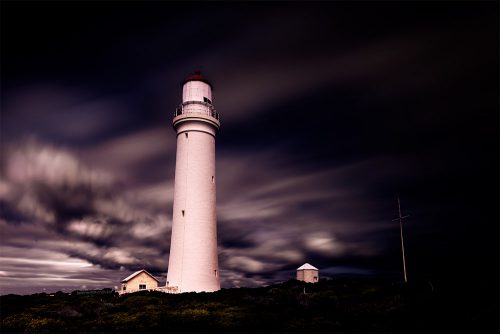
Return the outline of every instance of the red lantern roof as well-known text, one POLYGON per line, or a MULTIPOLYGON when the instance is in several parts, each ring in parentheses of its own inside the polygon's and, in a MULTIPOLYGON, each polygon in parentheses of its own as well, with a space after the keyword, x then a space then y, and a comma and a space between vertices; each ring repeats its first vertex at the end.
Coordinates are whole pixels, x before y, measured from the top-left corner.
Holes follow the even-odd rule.
POLYGON ((210 84, 211 89, 213 89, 213 87, 210 81, 201 74, 201 71, 197 70, 196 70, 193 75, 189 76, 186 78, 184 80, 182 84, 183 85, 190 81, 201 81, 207 83, 209 86, 210 84))

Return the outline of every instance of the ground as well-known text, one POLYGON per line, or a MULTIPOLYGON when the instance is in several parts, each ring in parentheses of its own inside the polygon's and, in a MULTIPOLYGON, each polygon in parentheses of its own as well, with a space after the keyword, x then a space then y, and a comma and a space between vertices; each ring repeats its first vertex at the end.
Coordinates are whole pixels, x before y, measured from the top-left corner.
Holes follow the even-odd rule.
POLYGON ((25 296, 11 295, 1 296, 2 333, 16 332, 33 333, 56 332, 74 333, 191 332, 399 332, 498 332, 498 300, 497 287, 482 286, 473 293, 467 293, 465 288, 458 292, 454 287, 443 288, 442 284, 425 280, 408 284, 386 279, 357 277, 322 280, 315 285, 294 280, 261 288, 240 288, 226 289, 213 293, 190 293, 173 295, 156 292, 142 292, 119 296, 111 290, 86 294, 76 291, 70 294, 58 293, 53 295, 39 294, 25 296))

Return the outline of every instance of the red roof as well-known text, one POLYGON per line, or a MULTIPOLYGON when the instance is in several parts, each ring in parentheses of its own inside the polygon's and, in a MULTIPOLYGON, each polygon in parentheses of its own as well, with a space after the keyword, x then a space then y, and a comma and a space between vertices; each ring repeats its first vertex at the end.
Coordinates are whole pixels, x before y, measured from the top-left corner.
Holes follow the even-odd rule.
POLYGON ((193 75, 191 75, 184 79, 183 83, 181 84, 183 85, 188 82, 191 81, 201 81, 207 83, 213 90, 213 86, 209 80, 201 74, 201 71, 197 70, 196 70, 193 75))

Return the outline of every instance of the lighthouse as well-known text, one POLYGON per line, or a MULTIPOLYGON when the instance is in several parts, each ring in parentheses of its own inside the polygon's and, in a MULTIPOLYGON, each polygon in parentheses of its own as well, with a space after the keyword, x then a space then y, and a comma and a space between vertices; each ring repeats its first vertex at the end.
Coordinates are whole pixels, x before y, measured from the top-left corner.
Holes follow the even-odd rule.
POLYGON ((167 287, 175 288, 180 292, 208 292, 220 290, 217 245, 216 199, 215 148, 215 138, 220 125, 219 116, 213 105, 212 84, 197 70, 195 73, 184 80, 182 86, 182 102, 174 113, 173 127, 176 132, 177 142, 173 210, 172 231, 167 278, 167 287))

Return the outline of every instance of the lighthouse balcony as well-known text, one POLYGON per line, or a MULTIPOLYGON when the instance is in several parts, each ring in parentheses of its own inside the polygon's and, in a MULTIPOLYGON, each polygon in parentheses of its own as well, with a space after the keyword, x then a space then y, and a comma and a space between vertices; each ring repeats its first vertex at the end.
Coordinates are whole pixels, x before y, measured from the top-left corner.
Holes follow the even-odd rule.
POLYGON ((174 117, 184 114, 193 113, 199 113, 210 116, 214 118, 219 121, 220 120, 219 115, 216 111, 214 107, 209 103, 201 101, 186 101, 179 105, 176 109, 174 113, 174 117), (196 106, 200 106, 200 108, 196 108, 196 106))

